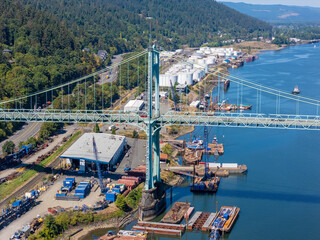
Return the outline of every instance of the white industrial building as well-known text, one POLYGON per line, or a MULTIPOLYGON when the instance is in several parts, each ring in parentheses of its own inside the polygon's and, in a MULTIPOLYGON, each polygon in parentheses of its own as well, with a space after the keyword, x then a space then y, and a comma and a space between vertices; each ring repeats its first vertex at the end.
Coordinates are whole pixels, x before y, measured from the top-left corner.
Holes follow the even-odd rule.
POLYGON ((96 144, 98 160, 101 166, 101 170, 108 170, 113 169, 117 165, 124 150, 127 145, 126 137, 117 135, 102 133, 85 133, 62 154, 59 158, 66 159, 70 163, 73 168, 76 168, 83 172, 89 171, 95 169, 96 157, 93 148, 93 136, 96 144))
POLYGON ((143 100, 130 100, 124 107, 124 112, 137 112, 142 110, 144 106, 145 105, 143 100))

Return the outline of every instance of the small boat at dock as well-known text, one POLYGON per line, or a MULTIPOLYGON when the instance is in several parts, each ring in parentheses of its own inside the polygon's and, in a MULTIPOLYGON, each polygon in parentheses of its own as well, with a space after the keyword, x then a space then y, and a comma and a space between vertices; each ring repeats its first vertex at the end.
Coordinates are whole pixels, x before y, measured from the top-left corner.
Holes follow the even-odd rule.
POLYGON ((292 94, 299 94, 300 92, 299 88, 297 87, 299 86, 295 86, 295 87, 292 92, 292 94))
POLYGON ((210 233, 210 237, 209 240, 219 240, 220 238, 220 234, 218 230, 214 230, 210 233))

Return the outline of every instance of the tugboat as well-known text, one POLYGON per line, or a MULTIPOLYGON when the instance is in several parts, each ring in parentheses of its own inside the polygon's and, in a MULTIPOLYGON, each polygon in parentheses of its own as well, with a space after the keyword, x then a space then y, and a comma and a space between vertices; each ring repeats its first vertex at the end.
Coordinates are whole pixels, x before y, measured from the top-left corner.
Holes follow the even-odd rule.
POLYGON ((219 240, 220 239, 220 235, 218 230, 217 229, 213 229, 215 230, 211 230, 213 231, 211 232, 209 240, 219 240))
POLYGON ((300 93, 300 89, 299 91, 298 86, 295 86, 295 87, 292 92, 292 94, 299 94, 300 93))

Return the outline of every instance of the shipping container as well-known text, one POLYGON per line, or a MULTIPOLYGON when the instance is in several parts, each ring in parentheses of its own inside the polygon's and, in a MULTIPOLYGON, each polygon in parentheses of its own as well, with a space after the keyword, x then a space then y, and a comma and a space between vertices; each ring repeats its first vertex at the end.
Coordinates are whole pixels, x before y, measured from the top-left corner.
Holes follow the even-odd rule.
POLYGON ((238 164, 236 163, 222 163, 222 168, 237 168, 238 166, 238 164))

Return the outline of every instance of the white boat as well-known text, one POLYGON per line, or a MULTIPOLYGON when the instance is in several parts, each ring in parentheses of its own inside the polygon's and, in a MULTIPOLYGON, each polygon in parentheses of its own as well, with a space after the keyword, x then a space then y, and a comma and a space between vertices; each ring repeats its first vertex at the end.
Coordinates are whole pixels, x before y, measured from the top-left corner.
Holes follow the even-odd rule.
POLYGON ((300 93, 300 89, 299 91, 298 86, 295 86, 294 91, 293 89, 292 94, 299 94, 300 93))

